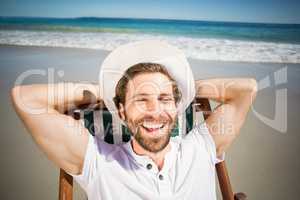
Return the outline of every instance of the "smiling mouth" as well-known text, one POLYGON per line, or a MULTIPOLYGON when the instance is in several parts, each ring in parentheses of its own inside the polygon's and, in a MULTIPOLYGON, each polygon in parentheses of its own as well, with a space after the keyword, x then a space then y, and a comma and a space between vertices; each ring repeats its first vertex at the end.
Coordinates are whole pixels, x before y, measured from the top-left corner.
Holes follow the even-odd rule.
POLYGON ((140 126, 148 132, 152 134, 153 134, 160 130, 164 128, 165 124, 162 123, 158 124, 154 124, 145 122, 140 126))

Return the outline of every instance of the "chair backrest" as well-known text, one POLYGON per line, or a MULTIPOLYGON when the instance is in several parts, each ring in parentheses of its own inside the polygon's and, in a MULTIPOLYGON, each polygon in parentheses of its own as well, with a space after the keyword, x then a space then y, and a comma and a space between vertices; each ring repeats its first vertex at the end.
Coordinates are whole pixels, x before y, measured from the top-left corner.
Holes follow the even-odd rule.
MULTIPOLYGON (((94 135, 99 134, 102 139, 107 142, 112 144, 113 143, 128 142, 130 139, 130 135, 129 131, 118 119, 114 119, 110 113, 105 106, 103 102, 96 104, 84 105, 77 109, 68 112, 68 114, 73 116, 74 119, 81 120, 85 127, 89 130, 90 134, 94 135)), ((209 116, 211 112, 211 108, 208 100, 201 98, 196 98, 181 116, 178 116, 178 120, 175 127, 172 131, 172 136, 182 136, 188 133, 196 124, 200 123, 204 120, 209 116)), ((216 169, 219 181, 220 188, 222 193, 223 200, 230 200, 239 199, 234 197, 230 183, 229 178, 225 164, 224 160, 223 162, 217 164, 216 169)), ((72 200, 73 180, 71 176, 61 169, 60 171, 59 200, 72 200)))

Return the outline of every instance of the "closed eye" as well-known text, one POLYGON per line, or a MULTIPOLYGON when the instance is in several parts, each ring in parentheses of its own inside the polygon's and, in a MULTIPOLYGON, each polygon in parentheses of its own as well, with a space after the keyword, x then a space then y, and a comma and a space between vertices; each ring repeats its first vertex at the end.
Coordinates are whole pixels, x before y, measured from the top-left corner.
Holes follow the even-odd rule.
POLYGON ((135 99, 135 101, 139 102, 143 102, 148 100, 146 98, 142 98, 140 99, 135 99))
POLYGON ((170 97, 163 97, 159 98, 159 100, 165 102, 169 102, 174 101, 174 98, 170 97))

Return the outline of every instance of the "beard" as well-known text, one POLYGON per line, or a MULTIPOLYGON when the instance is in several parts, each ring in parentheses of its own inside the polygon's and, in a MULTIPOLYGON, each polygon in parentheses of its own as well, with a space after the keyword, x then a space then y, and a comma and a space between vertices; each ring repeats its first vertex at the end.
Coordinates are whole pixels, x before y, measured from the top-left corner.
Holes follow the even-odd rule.
POLYGON ((126 119, 127 125, 130 130, 132 135, 139 145, 144 148, 147 152, 157 153, 163 150, 169 143, 173 128, 174 128, 177 117, 177 116, 173 118, 170 116, 164 116, 160 115, 157 120, 150 116, 145 116, 141 118, 134 120, 127 120, 127 116, 126 119), (145 129, 142 124, 145 122, 154 122, 160 124, 164 124, 162 128, 159 129, 159 134, 155 134, 154 136, 149 135, 145 129))

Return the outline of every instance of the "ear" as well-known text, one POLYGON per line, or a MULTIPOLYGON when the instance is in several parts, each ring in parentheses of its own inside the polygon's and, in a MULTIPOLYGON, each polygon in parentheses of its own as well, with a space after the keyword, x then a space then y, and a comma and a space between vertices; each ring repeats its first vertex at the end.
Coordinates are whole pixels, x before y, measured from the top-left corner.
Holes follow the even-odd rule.
POLYGON ((125 117, 125 112, 124 105, 121 103, 119 103, 119 108, 118 113, 120 118, 121 118, 124 122, 126 118, 125 117))

